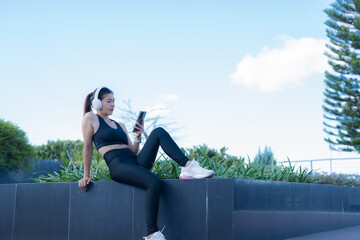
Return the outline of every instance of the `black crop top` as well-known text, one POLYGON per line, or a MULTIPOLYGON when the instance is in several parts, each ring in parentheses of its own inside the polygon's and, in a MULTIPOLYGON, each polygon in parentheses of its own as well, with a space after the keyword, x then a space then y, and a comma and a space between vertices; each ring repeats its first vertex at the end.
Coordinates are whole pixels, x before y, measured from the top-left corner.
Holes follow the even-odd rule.
POLYGON ((113 121, 114 121, 117 127, 117 129, 115 129, 108 125, 103 118, 98 115, 97 114, 99 121, 99 128, 92 138, 97 149, 102 148, 100 147, 116 144, 128 144, 128 139, 126 134, 121 127, 116 121, 112 120, 113 121))

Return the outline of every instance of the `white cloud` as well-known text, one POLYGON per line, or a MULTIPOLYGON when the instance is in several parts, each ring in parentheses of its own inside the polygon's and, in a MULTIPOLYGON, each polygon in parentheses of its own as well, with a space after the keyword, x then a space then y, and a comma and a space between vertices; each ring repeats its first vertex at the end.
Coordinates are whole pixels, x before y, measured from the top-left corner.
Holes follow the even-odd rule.
POLYGON ((170 94, 168 94, 161 96, 161 99, 166 102, 171 103, 175 102, 178 98, 178 96, 174 94, 168 93, 170 94))
POLYGON ((253 57, 252 55, 248 54, 238 63, 236 72, 230 75, 233 83, 245 85, 245 86, 258 88, 262 91, 271 91, 280 90, 285 86, 292 86, 300 84, 300 80, 304 79, 314 73, 322 73, 328 68, 327 59, 324 53, 326 49, 326 40, 322 39, 306 38, 295 39, 290 37, 282 37, 283 47, 270 49, 267 47, 263 48, 261 52, 257 56, 253 57))
POLYGON ((169 111, 170 106, 178 99, 178 96, 174 94, 165 94, 160 97, 161 100, 157 103, 155 105, 146 107, 145 109, 148 113, 148 116, 151 117, 155 117, 161 115, 163 116, 167 114, 169 111))

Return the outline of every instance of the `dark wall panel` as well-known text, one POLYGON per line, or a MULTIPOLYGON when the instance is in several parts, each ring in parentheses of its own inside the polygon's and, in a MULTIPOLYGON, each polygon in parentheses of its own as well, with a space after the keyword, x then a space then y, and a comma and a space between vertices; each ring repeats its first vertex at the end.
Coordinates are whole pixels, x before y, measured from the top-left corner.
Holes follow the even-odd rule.
POLYGON ((343 189, 343 193, 344 211, 347 212, 351 212, 360 213, 360 188, 345 188, 343 189))
POLYGON ((35 181, 31 179, 34 178, 38 177, 42 175, 46 175, 48 174, 42 171, 51 172, 60 172, 61 168, 60 162, 54 160, 32 159, 28 159, 29 166, 30 166, 29 170, 18 169, 18 170, 13 171, 9 172, 4 170, 0 172, 0 184, 17 183, 35 183, 35 181))
POLYGON ((311 184, 280 182, 235 179, 235 211, 233 216, 234 222, 234 235, 235 239, 282 239, 336 229, 352 226, 359 224, 360 218, 360 188, 347 188, 338 186, 311 184))
POLYGON ((267 239, 276 240, 285 239, 290 237, 293 236, 296 226, 294 226, 294 217, 293 212, 279 211, 268 211, 267 214, 267 220, 268 218, 267 227, 267 239))
POLYGON ((235 179, 234 199, 235 203, 235 210, 248 210, 265 211, 267 203, 266 200, 266 181, 259 180, 255 181, 250 179, 235 179))
POLYGON ((79 188, 77 183, 71 183, 71 194, 69 239, 72 240, 128 240, 132 238, 132 187, 127 185, 115 182, 92 182, 85 193, 79 188))
POLYGON ((51 183, 33 184, 17 184, 15 220, 14 231, 14 240, 21 240, 25 239, 30 240, 46 240, 50 239, 59 240, 67 239, 68 233, 68 216, 70 183, 51 183))
POLYGON ((12 184, 5 184, 0 186, 0 192, 0 239, 11 239, 13 227, 13 223, 15 207, 16 189, 17 186, 12 184))
POLYGON ((233 213, 234 235, 234 240, 267 240, 268 225, 269 221, 268 214, 262 211, 236 211, 233 213))
MULTIPOLYGON (((160 206, 158 220, 158 226, 160 231, 165 226, 163 233, 167 239, 175 239, 179 240, 196 239, 200 240, 207 239, 206 216, 206 179, 200 180, 169 180, 163 181, 163 187, 160 199, 160 206)), ((134 188, 134 232, 133 239, 140 239, 147 234, 144 208, 146 191, 139 188, 134 188)))
POLYGON ((360 214, 358 213, 345 213, 344 216, 344 222, 346 227, 354 226, 359 225, 360 225, 360 214))
POLYGON ((333 229, 337 229, 344 228, 346 227, 345 218, 345 214, 341 212, 330 212, 328 216, 329 216, 329 224, 332 230, 333 229))
POLYGON ((229 240, 233 239, 233 220, 232 213, 234 209, 234 179, 212 179, 207 181, 208 187, 208 240, 229 240))
POLYGON ((311 188, 311 184, 295 183, 291 183, 292 191, 292 195, 293 205, 292 210, 295 211, 309 211, 310 208, 311 210, 311 203, 310 199, 312 198, 311 188))
POLYGON ((275 181, 265 181, 266 193, 265 197, 266 199, 266 210, 272 210, 270 211, 276 210, 289 211, 293 210, 292 188, 292 187, 291 183, 287 183, 275 181))
MULTIPOLYGON (((329 206, 328 206, 330 210, 328 211, 333 212, 342 212, 343 210, 343 193, 344 187, 336 186, 326 185, 327 188, 329 193, 329 206)), ((311 185, 316 185, 314 184, 313 184, 311 185)))
MULTIPOLYGON (((132 216, 133 218, 133 223, 134 223, 132 227, 133 235, 133 240, 138 239, 142 239, 142 237, 147 236, 147 225, 145 217, 145 203, 146 191, 143 189, 136 187, 134 188, 133 189, 133 196, 134 200, 133 203, 133 207, 134 211, 132 216)), ((158 226, 159 228, 164 224, 160 222, 160 219, 158 219, 158 226)))
POLYGON ((342 212, 343 206, 343 187, 333 186, 329 185, 311 184, 310 183, 311 189, 311 210, 314 211, 338 212, 342 212))
POLYGON ((320 232, 342 228, 343 224, 335 224, 329 220, 337 218, 337 223, 342 223, 341 215, 324 212, 318 212, 314 213, 308 212, 301 212, 267 211, 235 211, 233 216, 234 218, 234 239, 249 240, 255 239, 256 240, 266 239, 273 240, 279 240, 307 235, 320 232))
POLYGON ((173 180, 167 181, 164 185, 164 193, 161 198, 160 217, 160 224, 162 223, 166 224, 165 235, 168 239, 177 239, 181 240, 194 239, 204 240, 207 239, 207 228, 206 215, 207 205, 206 198, 207 190, 206 185, 207 179, 202 179, 198 180, 173 180))
POLYGON ((334 228, 333 227, 330 222, 329 213, 327 212, 295 212, 297 213, 293 213, 293 237, 297 236, 301 236, 324 231, 332 230, 334 228))

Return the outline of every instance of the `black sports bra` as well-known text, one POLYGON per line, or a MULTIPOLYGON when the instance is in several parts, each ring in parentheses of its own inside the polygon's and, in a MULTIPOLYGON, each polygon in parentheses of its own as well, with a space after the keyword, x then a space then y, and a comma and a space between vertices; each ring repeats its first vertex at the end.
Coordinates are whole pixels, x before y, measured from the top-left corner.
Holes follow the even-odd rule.
POLYGON ((117 129, 115 129, 108 125, 103 118, 98 115, 97 114, 99 121, 99 128, 92 138, 97 149, 102 148, 100 147, 116 144, 123 144, 127 145, 128 143, 128 139, 126 134, 121 127, 116 121, 112 120, 113 121, 114 121, 117 127, 117 129))

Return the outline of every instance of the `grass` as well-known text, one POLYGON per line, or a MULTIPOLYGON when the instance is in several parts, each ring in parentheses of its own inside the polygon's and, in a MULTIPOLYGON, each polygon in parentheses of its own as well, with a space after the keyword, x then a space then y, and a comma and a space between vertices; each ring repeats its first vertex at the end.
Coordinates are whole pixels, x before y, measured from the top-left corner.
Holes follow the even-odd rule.
MULTIPOLYGON (((239 178, 265 180, 307 183, 326 184, 350 187, 360 187, 360 178, 358 175, 344 174, 339 174, 322 172, 310 171, 306 168, 299 167, 297 168, 291 164, 288 158, 288 165, 279 164, 265 165, 251 162, 249 156, 247 159, 240 157, 237 158, 231 157, 218 156, 209 160, 205 157, 198 157, 199 164, 204 167, 215 171, 215 178, 239 178)), ((83 171, 84 167, 82 162, 74 163, 69 155, 69 161, 64 161, 61 172, 44 172, 48 174, 32 179, 36 182, 75 182, 79 180, 83 177, 83 171)), ((179 165, 162 152, 159 152, 159 155, 155 162, 151 171, 161 179, 178 179, 181 170, 179 165)), ((92 181, 111 181, 109 170, 105 162, 98 153, 96 157, 92 162, 90 173, 92 177, 92 181)))
MULTIPOLYGON (((209 161, 205 158, 197 159, 202 166, 215 171, 215 177, 228 178, 242 178, 266 180, 296 182, 314 182, 315 178, 313 177, 312 172, 301 168, 296 169, 295 166, 290 165, 288 166, 274 164, 269 166, 254 163, 249 160, 249 157, 247 163, 244 158, 228 159, 224 158, 220 160, 218 156, 215 160, 209 161)), ((60 173, 54 172, 53 173, 47 172, 47 176, 44 175, 33 179, 37 182, 75 182, 83 177, 83 163, 74 163, 70 158, 70 162, 64 162, 60 173)), ((162 179, 178 179, 181 170, 178 164, 164 154, 165 153, 160 153, 154 164, 152 171, 157 176, 162 179)), ((110 181, 111 179, 108 168, 104 160, 98 154, 97 159, 93 160, 90 171, 93 181, 110 181)))

